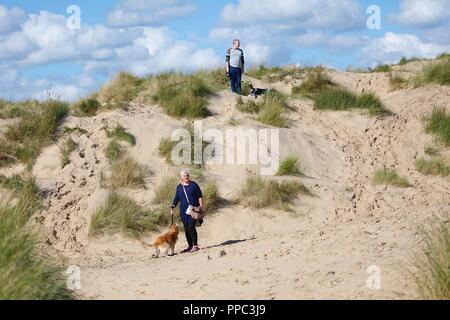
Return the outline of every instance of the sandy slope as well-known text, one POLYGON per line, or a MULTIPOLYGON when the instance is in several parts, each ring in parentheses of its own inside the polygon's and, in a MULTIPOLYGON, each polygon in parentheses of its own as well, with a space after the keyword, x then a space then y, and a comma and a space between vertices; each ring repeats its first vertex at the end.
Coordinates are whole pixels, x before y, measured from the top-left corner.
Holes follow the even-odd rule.
MULTIPOLYGON (((254 211, 226 204, 208 218, 199 231, 201 251, 195 254, 186 254, 168 258, 155 259, 135 241, 127 240, 118 235, 94 239, 87 236, 90 215, 106 198, 108 192, 99 187, 99 173, 110 165, 102 152, 108 142, 103 127, 120 123, 137 137, 137 145, 131 149, 132 155, 154 173, 147 180, 146 190, 125 191, 143 205, 151 203, 155 186, 162 177, 172 172, 158 155, 156 149, 161 138, 183 124, 166 116, 155 106, 147 107, 137 104, 127 111, 105 113, 92 118, 69 118, 64 126, 85 128, 88 134, 74 133, 73 138, 79 145, 71 157, 71 163, 62 170, 59 165, 57 145, 44 150, 33 171, 41 188, 48 191, 45 204, 49 207, 35 218, 41 222, 50 245, 71 262, 82 266, 82 288, 80 293, 83 298, 117 299, 206 298, 230 299, 379 298, 416 298, 413 284, 406 270, 410 267, 411 255, 421 240, 416 228, 426 223, 435 213, 445 214, 450 204, 450 185, 448 179, 422 175, 415 170, 415 160, 423 155, 425 146, 432 138, 423 132, 421 117, 435 105, 450 107, 450 88, 434 86, 390 92, 386 74, 366 74, 331 72, 334 81, 352 90, 376 92, 395 115, 381 119, 370 118, 355 112, 315 112, 310 101, 299 98, 289 101, 298 110, 287 112, 292 125, 281 131, 281 154, 299 153, 306 164, 308 177, 302 180, 315 194, 314 198, 300 197, 290 213, 273 210, 254 211), (383 167, 395 168, 399 174, 406 176, 415 187, 405 189, 371 185, 375 170, 383 167), (366 288, 367 268, 374 264, 381 268, 381 291, 366 288)), ((212 116, 204 120, 204 127, 225 127, 231 117, 238 119, 243 127, 256 127, 261 125, 235 109, 235 98, 231 93, 222 92, 211 99, 212 116)), ((240 185, 251 172, 258 169, 253 167, 216 165, 207 167, 207 176, 217 181, 221 194, 229 201, 237 195, 236 185, 240 185)), ((278 83, 273 86, 289 93, 290 84, 278 83)), ((269 87, 264 82, 250 79, 258 87, 269 87)), ((186 246, 182 237, 176 248, 178 252, 186 246)), ((152 234, 145 238, 150 242, 156 235, 152 234)))

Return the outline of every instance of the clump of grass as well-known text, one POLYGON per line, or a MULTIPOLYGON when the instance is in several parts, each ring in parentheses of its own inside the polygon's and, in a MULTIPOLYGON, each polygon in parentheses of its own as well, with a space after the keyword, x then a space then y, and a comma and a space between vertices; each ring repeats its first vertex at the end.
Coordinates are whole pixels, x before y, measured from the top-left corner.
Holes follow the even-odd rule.
POLYGON ((244 103, 243 99, 240 96, 236 98, 237 109, 242 112, 247 113, 258 113, 260 110, 260 104, 259 104, 254 100, 248 100, 248 101, 244 103))
POLYGON ((293 86, 291 90, 292 95, 301 95, 311 97, 318 92, 328 87, 335 85, 329 76, 326 72, 324 68, 313 68, 308 73, 308 77, 302 82, 300 86, 293 86))
POLYGON ((303 176, 305 175, 305 171, 304 166, 299 156, 293 155, 288 155, 287 157, 283 159, 281 163, 277 172, 278 177, 279 176, 303 176))
POLYGON ((378 64, 374 69, 370 69, 371 72, 390 72, 392 71, 392 67, 390 65, 386 64, 378 64))
POLYGON ((406 178, 402 177, 399 176, 396 171, 388 169, 380 169, 375 172, 375 174, 373 180, 374 184, 379 185, 381 184, 386 185, 390 185, 398 187, 407 188, 412 186, 406 178))
POLYGON ((328 88, 318 92, 313 98, 315 108, 321 110, 334 110, 338 111, 356 109, 366 109, 370 115, 377 115, 388 114, 389 112, 375 95, 370 93, 366 93, 359 96, 343 88, 328 88))
POLYGON ((64 127, 64 129, 63 133, 66 134, 70 134, 76 132, 80 133, 81 134, 88 134, 88 131, 77 126, 72 128, 66 127, 64 127))
POLYGON ((70 162, 70 154, 76 149, 77 145, 73 140, 71 137, 68 137, 59 148, 60 149, 61 163, 63 169, 67 164, 71 163, 70 162))
MULTIPOLYGON (((145 186, 145 179, 146 173, 145 169, 129 156, 125 156, 113 162, 111 170, 111 174, 107 181, 108 185, 114 190, 121 188, 141 188, 145 186)), ((102 178, 105 180, 105 177, 102 178)))
POLYGON ((203 202, 205 211, 209 213, 214 211, 216 209, 218 204, 220 200, 220 196, 217 185, 215 182, 209 181, 206 185, 202 191, 203 195, 203 202))
POLYGON ((408 63, 415 61, 419 61, 420 59, 416 57, 408 58, 407 59, 404 55, 400 60, 398 64, 401 66, 403 66, 407 64, 408 63))
POLYGON ((189 118, 187 119, 203 118, 211 114, 207 108, 208 100, 207 98, 213 93, 213 88, 200 77, 195 75, 165 74, 156 78, 157 87, 155 95, 153 97, 154 102, 159 104, 160 107, 170 116, 178 118, 189 118))
POLYGON ((124 151, 122 147, 119 142, 115 139, 114 139, 112 140, 111 140, 105 150, 105 155, 108 160, 113 161, 117 160, 123 156, 124 155, 124 151))
POLYGON ((13 206, 2 203, 0 206, 0 300, 50 300, 73 299, 72 294, 67 290, 65 281, 62 276, 62 270, 54 265, 45 257, 38 252, 37 248, 39 241, 36 232, 25 226, 30 215, 30 211, 35 211, 27 205, 22 204, 13 206))
POLYGON ((445 85, 450 85, 450 59, 437 63, 431 64, 425 67, 423 71, 413 80, 414 87, 417 87, 432 83, 436 84, 445 85))
POLYGON ((68 107, 65 103, 53 100, 49 100, 40 104, 39 107, 23 114, 18 122, 9 126, 4 134, 4 138, 0 140, 0 166, 5 166, 13 164, 19 161, 26 164, 31 165, 39 155, 43 147, 47 146, 54 142, 56 135, 56 130, 62 119, 67 115, 68 107))
POLYGON ((441 54, 440 54, 435 58, 440 59, 450 59, 450 53, 446 52, 441 54))
POLYGON ((247 81, 243 81, 241 85, 241 93, 243 96, 247 96, 251 94, 251 83, 247 81))
POLYGON ((424 118, 426 123, 425 129, 427 133, 432 133, 442 141, 446 146, 450 146, 450 113, 444 108, 438 107, 434 107, 432 112, 430 116, 424 118))
POLYGON ((272 207, 273 208, 285 210, 289 210, 289 206, 299 194, 311 195, 310 191, 302 184, 296 181, 286 181, 278 182, 274 180, 266 180, 260 177, 249 177, 244 184, 239 193, 239 196, 237 202, 245 207, 258 208, 272 207))
POLYGON ((391 89, 392 90, 398 90, 405 89, 408 85, 408 81, 399 75, 397 74, 395 75, 390 75, 390 79, 389 81, 391 89))
POLYGON ((80 100, 76 102, 71 106, 74 111, 75 115, 80 116, 95 116, 101 107, 100 103, 95 96, 85 98, 80 100))
POLYGON ((420 250, 415 256, 415 265, 416 269, 415 278, 419 294, 423 299, 440 300, 450 300, 450 225, 449 221, 442 218, 437 218, 428 229, 423 231, 424 235, 424 242, 420 250))
POLYGON ((420 159, 416 162, 416 166, 417 170, 423 174, 428 175, 437 175, 445 177, 450 175, 450 166, 445 163, 442 159, 434 159, 432 160, 420 159))
POLYGON ((245 104, 240 96, 237 100, 237 107, 239 111, 249 113, 257 114, 256 119, 258 121, 265 124, 278 127, 284 127, 287 123, 287 119, 283 117, 283 112, 287 107, 286 98, 280 93, 274 90, 269 90, 259 101, 252 100, 248 100, 245 104))
POLYGON ((183 163, 187 165, 202 166, 208 160, 205 156, 204 152, 206 148, 210 145, 210 142, 205 140, 201 137, 198 138, 202 146, 201 150, 197 150, 202 153, 200 155, 203 163, 195 163, 195 154, 196 150, 194 144, 195 140, 195 136, 193 123, 190 122, 185 125, 185 129, 189 131, 190 135, 190 142, 182 141, 182 137, 177 141, 173 141, 169 138, 165 138, 161 139, 158 149, 160 156, 166 159, 167 164, 173 164, 172 158, 172 154, 173 150, 179 143, 183 143, 183 150, 179 149, 180 153, 178 156, 185 162, 189 161, 189 163, 183 163), (182 153, 182 152, 188 152, 190 149, 190 156, 182 153))
POLYGON ((237 119, 232 117, 232 118, 229 119, 228 124, 232 126, 238 126, 240 123, 241 122, 237 119))
POLYGON ((180 183, 180 179, 175 176, 168 176, 170 177, 165 177, 160 183, 158 186, 155 191, 155 195, 153 201, 154 204, 159 205, 167 206, 171 204, 175 190, 176 186, 180 183))
POLYGON ((424 151, 425 151, 426 154, 430 156, 438 156, 440 153, 439 148, 438 148, 434 146, 426 146, 424 151))
POLYGON ((12 177, 7 177, 0 175, 0 187, 11 191, 14 197, 18 199, 19 205, 24 205, 28 208, 33 210, 33 212, 40 208, 42 203, 41 194, 39 189, 36 183, 36 179, 32 176, 13 175, 12 177))
POLYGON ((131 238, 140 238, 145 232, 157 230, 158 226, 168 223, 169 217, 166 211, 146 209, 140 206, 133 200, 116 192, 111 192, 106 201, 92 216, 89 232, 90 236, 96 236, 102 234, 120 232, 131 238))
POLYGON ((280 67, 277 66, 273 67, 268 67, 262 64, 248 70, 246 73, 248 76, 262 80, 272 83, 284 80, 287 76, 298 77, 302 73, 302 69, 298 67, 294 66, 290 66, 280 67))
POLYGON ((126 109, 130 103, 138 94, 141 91, 142 87, 143 80, 136 76, 127 72, 120 72, 114 79, 101 88, 98 94, 98 101, 103 104, 108 108, 117 108, 126 109))
POLYGON ((167 163, 171 164, 172 163, 172 159, 171 158, 173 147, 174 149, 178 142, 177 141, 173 141, 169 138, 162 138, 158 147, 158 150, 161 157, 165 158, 167 163))
POLYGON ((109 138, 116 139, 122 141, 128 142, 130 145, 134 146, 136 143, 136 138, 131 134, 126 131, 126 129, 119 125, 117 125, 112 131, 108 130, 106 131, 108 139, 109 138))
POLYGON ((32 100, 28 100, 20 102, 15 102, 9 101, 2 99, 0 99, 0 119, 9 119, 21 117, 23 114, 29 111, 34 108, 36 104, 40 104, 38 103, 40 102, 32 100))
POLYGON ((223 68, 217 68, 219 69, 206 70, 202 70, 195 73, 194 76, 197 78, 203 79, 211 88, 214 91, 218 91, 226 89, 229 85, 229 78, 226 77, 225 72, 223 68))

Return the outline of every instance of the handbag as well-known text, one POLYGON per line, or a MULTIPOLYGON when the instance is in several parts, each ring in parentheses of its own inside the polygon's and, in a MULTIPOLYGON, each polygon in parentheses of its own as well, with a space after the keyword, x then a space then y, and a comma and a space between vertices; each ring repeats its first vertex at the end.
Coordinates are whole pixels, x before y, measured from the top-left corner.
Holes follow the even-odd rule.
POLYGON ((185 196, 188 202, 188 207, 186 211, 186 214, 191 216, 194 220, 200 220, 204 218, 205 212, 199 208, 197 208, 191 205, 186 191, 184 185, 182 185, 185 196))

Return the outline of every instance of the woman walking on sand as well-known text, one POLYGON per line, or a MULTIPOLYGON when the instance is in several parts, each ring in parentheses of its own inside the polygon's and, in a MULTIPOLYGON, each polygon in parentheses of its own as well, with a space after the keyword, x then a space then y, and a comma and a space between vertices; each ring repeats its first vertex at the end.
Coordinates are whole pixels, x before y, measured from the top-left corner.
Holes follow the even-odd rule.
POLYGON ((180 202, 180 218, 183 223, 188 247, 180 253, 195 252, 199 250, 198 243, 198 237, 196 229, 196 222, 198 221, 200 227, 204 220, 196 220, 190 215, 190 210, 203 211, 203 197, 202 192, 198 184, 194 181, 190 181, 190 174, 188 170, 183 170, 180 175, 181 179, 181 183, 177 186, 176 191, 171 208, 171 213, 174 214, 174 210, 180 202))

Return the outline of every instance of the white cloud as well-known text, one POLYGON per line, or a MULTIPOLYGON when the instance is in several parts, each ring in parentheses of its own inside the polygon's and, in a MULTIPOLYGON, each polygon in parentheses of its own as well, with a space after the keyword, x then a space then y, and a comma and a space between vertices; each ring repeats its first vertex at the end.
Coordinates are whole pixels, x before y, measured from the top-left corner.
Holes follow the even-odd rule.
POLYGON ((191 0, 154 0, 150 1, 140 0, 121 0, 118 5, 109 14, 107 19, 109 26, 119 27, 148 26, 160 24, 164 22, 168 19, 180 17, 190 14, 196 10, 196 6, 191 0))
POLYGON ((236 27, 262 25, 270 24, 281 32, 286 32, 292 30, 318 28, 338 30, 357 28, 363 25, 365 16, 361 6, 357 0, 319 0, 315 1, 289 0, 278 1, 274 0, 240 0, 238 4, 229 4, 224 7, 221 14, 221 25, 225 27, 236 27))
POLYGON ((450 50, 450 46, 446 46, 432 43, 426 43, 419 39, 416 35, 408 34, 398 34, 391 32, 387 32, 383 37, 370 40, 370 41, 361 51, 361 61, 364 63, 373 65, 377 63, 396 63, 403 56, 410 57, 419 56, 417 57, 433 58, 442 52, 450 50))
POLYGON ((432 27, 437 26, 444 22, 450 18, 450 0, 401 0, 400 7, 400 12, 391 16, 391 19, 395 21, 406 25, 410 25, 418 27, 432 27))
POLYGON ((20 26, 26 19, 26 13, 22 10, 20 8, 14 7, 9 10, 4 6, 0 5, 0 34, 7 33, 18 30, 20 26))

